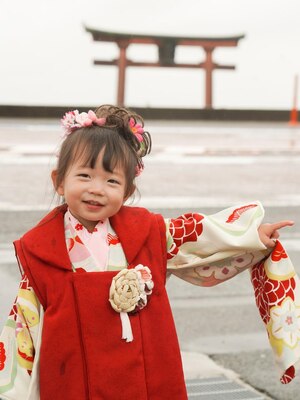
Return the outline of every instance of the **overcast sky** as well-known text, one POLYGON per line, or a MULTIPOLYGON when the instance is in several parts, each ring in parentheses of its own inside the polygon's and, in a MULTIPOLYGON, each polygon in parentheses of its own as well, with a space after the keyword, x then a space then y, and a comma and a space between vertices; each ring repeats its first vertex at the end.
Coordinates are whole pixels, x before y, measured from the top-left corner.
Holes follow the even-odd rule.
MULTIPOLYGON (((98 105, 104 103, 114 103, 116 98, 117 71, 115 67, 94 67, 93 58, 111 59, 118 55, 117 49, 114 44, 95 43, 84 29, 84 25, 96 28, 120 32, 131 32, 176 35, 209 36, 221 36, 245 34, 246 38, 241 40, 237 48, 220 49, 215 51, 214 58, 219 63, 236 65, 236 71, 214 71, 214 107, 219 108, 244 108, 289 109, 292 103, 294 75, 300 73, 300 0, 111 0, 1 0, 0 27, 1 70, 0 79, 0 104, 65 105, 98 105)), ((177 107, 204 107, 204 70, 185 69, 129 68, 127 73, 126 104, 130 106, 177 107)), ((128 53, 129 58, 143 60, 156 60, 158 50, 151 46, 132 46, 128 53)), ((204 59, 201 49, 182 47, 176 52, 176 60, 183 62, 199 62, 204 59)))

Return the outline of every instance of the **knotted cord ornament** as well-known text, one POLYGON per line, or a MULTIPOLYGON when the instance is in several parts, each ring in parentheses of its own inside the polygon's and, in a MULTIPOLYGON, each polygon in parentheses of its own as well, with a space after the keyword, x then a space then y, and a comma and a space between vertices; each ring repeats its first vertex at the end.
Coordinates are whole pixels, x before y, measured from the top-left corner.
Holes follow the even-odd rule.
POLYGON ((133 341, 133 337, 130 320, 128 314, 137 312, 142 309, 147 305, 147 298, 151 295, 154 285, 151 272, 149 268, 140 264, 132 269, 122 269, 112 280, 112 281, 109 293, 109 301, 112 307, 116 312, 120 313, 120 317, 122 326, 122 338, 129 342, 133 341))

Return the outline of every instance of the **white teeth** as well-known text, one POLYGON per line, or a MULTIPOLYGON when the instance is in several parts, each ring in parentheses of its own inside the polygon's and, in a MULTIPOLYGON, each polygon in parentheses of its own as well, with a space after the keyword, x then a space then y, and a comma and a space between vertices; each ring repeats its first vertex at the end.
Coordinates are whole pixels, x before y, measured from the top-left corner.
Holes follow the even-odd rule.
POLYGON ((99 205, 101 204, 95 201, 88 201, 89 204, 94 205, 99 205))

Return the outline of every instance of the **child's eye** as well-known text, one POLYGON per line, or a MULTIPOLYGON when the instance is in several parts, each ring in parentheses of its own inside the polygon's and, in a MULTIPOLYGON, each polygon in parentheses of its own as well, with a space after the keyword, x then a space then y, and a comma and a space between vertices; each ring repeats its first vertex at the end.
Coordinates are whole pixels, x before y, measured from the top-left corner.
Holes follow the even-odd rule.
POLYGON ((85 178, 89 178, 91 177, 87 174, 82 173, 77 175, 80 177, 85 178))
POLYGON ((111 183, 116 184, 120 184, 120 182, 114 179, 109 179, 108 182, 111 183))

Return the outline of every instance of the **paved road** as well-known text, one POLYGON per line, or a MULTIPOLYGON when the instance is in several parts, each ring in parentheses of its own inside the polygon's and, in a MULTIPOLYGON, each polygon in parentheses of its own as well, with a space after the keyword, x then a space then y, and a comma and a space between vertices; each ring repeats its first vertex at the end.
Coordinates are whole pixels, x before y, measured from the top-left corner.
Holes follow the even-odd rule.
MULTIPOLYGON (((285 218, 295 220, 296 226, 283 232, 282 239, 300 274, 300 168, 300 132, 298 128, 292 129, 282 124, 212 123, 160 123, 150 122, 146 125, 153 134, 153 153, 146 162, 146 168, 138 183, 141 194, 140 203, 167 216, 176 216, 192 209, 209 214, 234 203, 260 199, 266 207, 266 220, 273 221, 285 218)), ((278 383, 264 328, 258 316, 248 273, 247 272, 215 288, 199 288, 174 278, 169 279, 168 287, 182 350, 206 353, 219 363, 238 372, 244 380, 260 390, 269 394, 271 398, 281 400, 293 400, 298 398, 299 377, 289 386, 285 387, 278 383)), ((15 125, 9 120, 0 120, 0 167, 2 172, 0 182, 0 280, 5 282, 2 294, 0 322, 1 326, 13 299, 17 285, 18 275, 10 242, 35 223, 55 202, 48 176, 55 162, 55 154, 59 137, 59 127, 56 121, 19 120, 15 125)))

